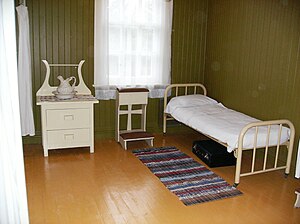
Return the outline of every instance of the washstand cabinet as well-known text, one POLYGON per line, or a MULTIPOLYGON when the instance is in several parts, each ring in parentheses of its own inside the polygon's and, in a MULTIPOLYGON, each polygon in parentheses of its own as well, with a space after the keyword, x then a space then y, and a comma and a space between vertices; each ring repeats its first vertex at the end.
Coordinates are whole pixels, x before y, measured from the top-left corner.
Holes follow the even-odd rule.
POLYGON ((82 76, 81 70, 84 60, 83 60, 78 64, 49 64, 45 59, 43 62, 46 67, 46 76, 43 84, 36 94, 37 99, 35 103, 41 107, 42 143, 45 158, 48 156, 48 151, 52 149, 59 149, 81 147, 89 147, 90 153, 94 153, 94 104, 98 102, 84 82, 82 76), (75 86, 76 95, 69 99, 60 99, 54 94, 57 89, 57 87, 49 85, 50 71, 50 67, 76 67, 78 74, 79 84, 75 86))

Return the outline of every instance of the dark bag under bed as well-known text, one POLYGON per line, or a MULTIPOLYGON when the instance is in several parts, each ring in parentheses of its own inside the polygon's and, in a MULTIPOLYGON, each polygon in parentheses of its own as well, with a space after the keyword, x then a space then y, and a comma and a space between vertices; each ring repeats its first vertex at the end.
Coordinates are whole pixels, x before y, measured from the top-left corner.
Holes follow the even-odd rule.
POLYGON ((212 140, 202 140, 200 141, 194 141, 193 143, 192 152, 196 155, 206 164, 210 167, 215 167, 228 166, 235 165, 236 161, 236 159, 233 154, 234 153, 228 153, 226 147, 212 140))

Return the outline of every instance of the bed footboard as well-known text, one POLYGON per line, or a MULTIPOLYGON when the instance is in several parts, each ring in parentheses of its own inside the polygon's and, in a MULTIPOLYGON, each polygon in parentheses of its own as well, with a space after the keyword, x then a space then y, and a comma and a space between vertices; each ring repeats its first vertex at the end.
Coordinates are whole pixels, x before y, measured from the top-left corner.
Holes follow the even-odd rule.
POLYGON ((240 133, 238 143, 238 147, 235 152, 237 158, 235 176, 235 181, 234 186, 238 185, 240 181, 240 177, 252 175, 262 173, 268 172, 276 170, 285 169, 285 174, 288 175, 290 171, 292 153, 295 135, 295 129, 293 124, 288 120, 274 120, 270 121, 264 121, 251 123, 244 127, 240 133), (264 148, 264 156, 263 160, 262 169, 258 170, 255 170, 256 154, 258 148, 256 147, 258 131, 258 127, 266 126, 268 130, 266 141, 266 145, 264 148), (268 145, 270 134, 270 130, 272 125, 279 125, 278 137, 278 141, 277 145, 272 147, 276 147, 274 163, 274 166, 267 168, 268 151, 270 146, 268 145), (248 172, 241 173, 242 154, 244 150, 252 150, 252 159, 251 170, 248 172), (243 149, 243 143, 246 132, 253 128, 255 129, 254 144, 252 149, 243 149), (288 151, 285 163, 285 165, 278 166, 280 145, 284 145, 288 151), (290 137, 288 141, 283 143, 280 142, 280 138, 282 133, 282 126, 287 126, 290 130, 290 137))

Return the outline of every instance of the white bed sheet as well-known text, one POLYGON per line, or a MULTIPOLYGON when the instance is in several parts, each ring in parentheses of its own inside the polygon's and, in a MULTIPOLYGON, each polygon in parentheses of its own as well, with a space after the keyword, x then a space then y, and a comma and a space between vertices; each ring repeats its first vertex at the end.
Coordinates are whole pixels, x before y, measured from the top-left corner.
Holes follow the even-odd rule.
MULTIPOLYGON (((239 112, 227 108, 220 103, 211 103, 203 105, 198 105, 194 106, 188 103, 184 106, 176 104, 176 102, 171 100, 167 106, 165 112, 170 114, 174 118, 180 122, 202 133, 210 136, 222 142, 227 144, 227 151, 231 152, 238 147, 238 137, 243 127, 252 122, 258 122, 259 120, 239 112)), ((261 147, 265 147, 266 143, 268 128, 266 127, 259 127, 258 132, 259 134, 257 140, 257 148, 261 147)), ((247 132, 244 138, 243 147, 249 149, 254 147, 254 140, 255 128, 253 128, 247 132)), ((277 145, 278 139, 279 125, 272 125, 270 132, 269 146, 277 145)), ((280 143, 286 142, 289 138, 289 129, 285 127, 282 127, 282 131, 280 143)))

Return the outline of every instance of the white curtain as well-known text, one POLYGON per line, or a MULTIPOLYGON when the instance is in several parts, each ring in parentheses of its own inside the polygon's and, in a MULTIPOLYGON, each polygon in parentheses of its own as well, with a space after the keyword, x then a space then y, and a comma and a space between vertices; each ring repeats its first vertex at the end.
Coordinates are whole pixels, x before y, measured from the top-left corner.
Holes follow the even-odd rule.
POLYGON ((30 52, 29 29, 29 23, 28 12, 27 7, 23 5, 19 5, 16 9, 18 14, 19 34, 18 62, 18 77, 19 89, 20 105, 21 125, 22 135, 24 136, 28 135, 32 136, 35 135, 35 131, 33 114, 32 105, 32 91, 31 68, 31 56, 30 52))
POLYGON ((0 223, 7 224, 12 223, 16 224, 21 223, 29 223, 27 202, 25 178, 22 142, 19 109, 18 81, 17 72, 16 42, 15 9, 14 0, 0 0, 0 223))
POLYGON ((147 87, 150 91, 149 97, 156 98, 163 97, 164 90, 166 85, 170 84, 171 62, 171 42, 172 22, 173 0, 95 0, 95 42, 94 81, 94 85, 97 99, 111 99, 115 97, 115 91, 116 87, 147 87))

